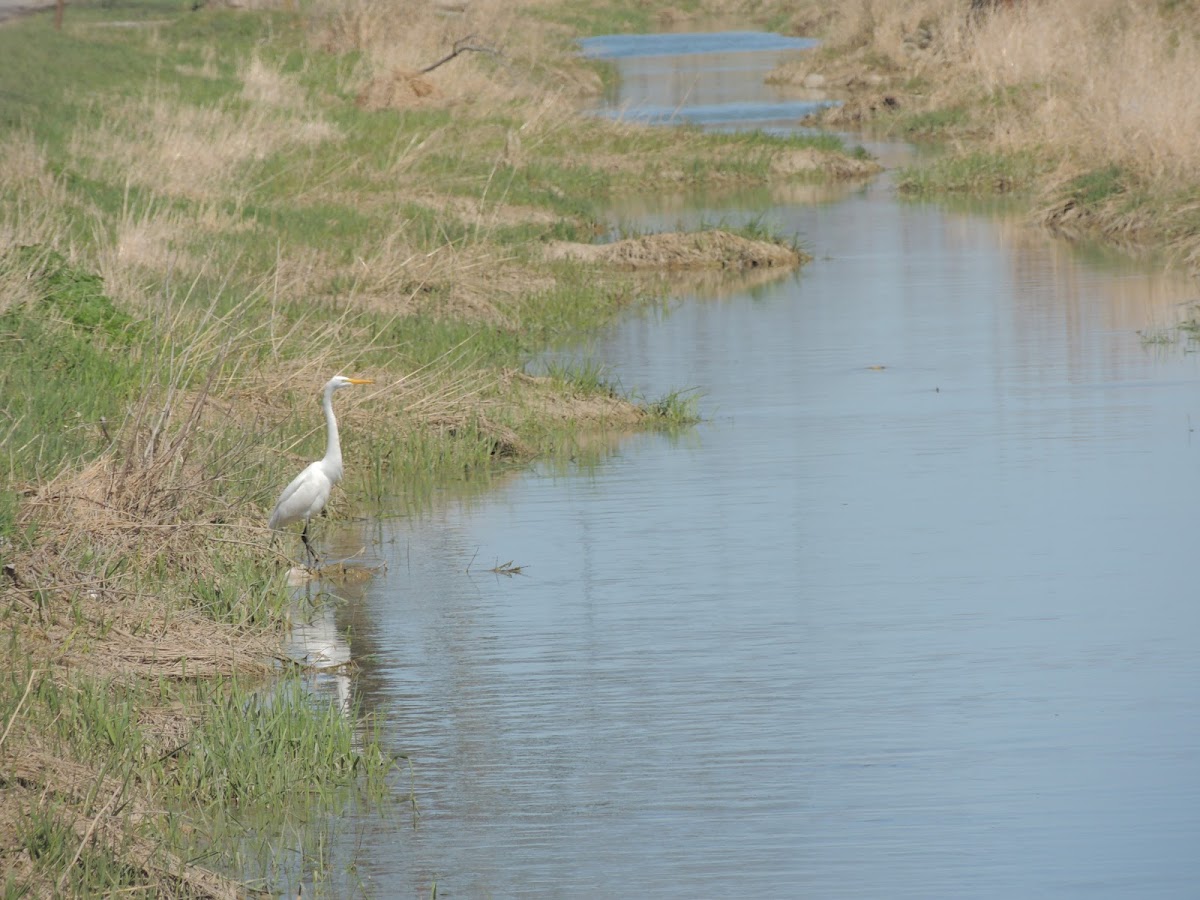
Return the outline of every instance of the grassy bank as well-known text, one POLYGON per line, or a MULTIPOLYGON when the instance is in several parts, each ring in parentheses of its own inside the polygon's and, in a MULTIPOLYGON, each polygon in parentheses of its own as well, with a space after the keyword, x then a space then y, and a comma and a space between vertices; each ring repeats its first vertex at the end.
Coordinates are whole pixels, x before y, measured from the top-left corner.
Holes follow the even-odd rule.
POLYGON ((923 195, 1014 192, 1024 195, 1036 220, 1067 235, 1098 237, 1123 246, 1165 248, 1194 271, 1200 263, 1200 169, 1195 136, 1200 128, 1200 107, 1191 88, 1200 69, 1200 9, 1191 1, 1142 3, 1129 0, 971 3, 964 0, 908 0, 885 4, 866 0, 837 4, 812 1, 792 6, 786 29, 825 37, 823 49, 810 61, 781 70, 775 80, 799 87, 815 78, 847 97, 839 120, 904 136, 939 141, 950 151, 932 166, 904 173, 901 189, 923 195))
POLYGON ((360 712, 313 699, 309 669, 279 652, 294 605, 286 579, 297 546, 271 546, 264 522, 279 488, 324 445, 317 391, 334 371, 374 378, 375 386, 338 399, 348 477, 329 505, 333 517, 384 496, 420 498, 445 479, 479 479, 539 456, 585 452, 591 431, 684 425, 695 415, 685 393, 636 400, 620 395, 593 366, 532 377, 523 368, 539 352, 582 337, 665 289, 645 268, 797 266, 804 256, 755 234, 635 238, 606 256, 585 252, 618 191, 845 177, 868 165, 830 140, 774 139, 647 129, 577 115, 612 72, 574 57, 577 28, 641 27, 622 6, 474 3, 466 17, 441 17, 429 5, 362 2, 252 10, 121 1, 71 5, 61 32, 47 13, 0 26, 0 600, 6 632, 0 694, 0 867, 6 896, 147 893, 168 896, 233 896, 239 877, 278 890, 318 871, 331 812, 357 802, 407 805, 409 784, 360 712), (274 853, 281 842, 299 849, 293 858, 274 853), (422 73, 457 47, 458 57, 422 73))

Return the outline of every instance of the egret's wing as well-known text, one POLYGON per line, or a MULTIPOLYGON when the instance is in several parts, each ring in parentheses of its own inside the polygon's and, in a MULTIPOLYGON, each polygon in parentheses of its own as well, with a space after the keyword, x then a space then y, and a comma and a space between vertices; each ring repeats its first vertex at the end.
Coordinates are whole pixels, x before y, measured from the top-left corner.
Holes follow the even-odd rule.
POLYGON ((284 527, 292 523, 306 519, 320 511, 327 501, 332 485, 319 460, 311 464, 298 475, 283 491, 272 513, 268 523, 269 527, 273 529, 284 527))

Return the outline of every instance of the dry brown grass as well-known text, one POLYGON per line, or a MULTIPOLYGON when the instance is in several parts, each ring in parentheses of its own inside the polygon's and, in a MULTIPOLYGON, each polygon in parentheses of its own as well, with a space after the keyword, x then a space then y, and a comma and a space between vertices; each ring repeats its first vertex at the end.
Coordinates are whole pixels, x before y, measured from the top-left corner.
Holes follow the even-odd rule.
MULTIPOLYGON (((315 352, 308 357, 280 363, 267 375, 261 372, 213 403, 235 414, 255 410, 269 433, 288 410, 310 409, 311 427, 280 451, 296 466, 312 461, 300 449, 313 445, 325 428, 316 399, 332 371, 350 372, 375 380, 375 386, 339 399, 338 418, 341 423, 367 434, 388 435, 390 444, 404 446, 419 433, 458 433, 469 427, 493 445, 493 456, 527 459, 536 451, 503 421, 511 419, 514 409, 526 404, 524 396, 510 389, 514 381, 509 373, 498 374, 476 364, 468 340, 418 369, 400 373, 383 371, 357 365, 354 353, 335 354, 315 352)), ((349 336, 359 330, 352 313, 348 313, 341 322, 326 326, 311 336, 315 347, 327 344, 356 345, 362 353, 371 342, 364 330, 357 341, 349 336)), ((342 501, 336 491, 330 507, 336 510, 342 501)), ((355 449, 343 448, 350 458, 355 449)), ((580 422, 594 422, 595 418, 583 418, 580 422)), ((620 401, 632 409, 630 401, 620 401)), ((289 338, 279 335, 281 343, 289 338)))
POLYGON ((538 207, 511 204, 485 197, 480 198, 446 195, 425 191, 398 196, 401 200, 421 205, 433 210, 450 214, 478 233, 486 233, 499 226, 536 225, 550 227, 559 222, 561 218, 552 212, 538 207))
POLYGON ((259 55, 255 54, 242 65, 240 74, 243 82, 242 97, 250 103, 293 110, 303 110, 307 105, 306 92, 294 75, 284 73, 278 68, 264 61, 259 55))
POLYGON ((667 271, 705 269, 731 269, 740 270, 760 268, 792 269, 801 265, 808 257, 791 246, 768 241, 753 240, 719 230, 683 234, 665 233, 622 240, 606 244, 590 244, 555 242, 547 245, 546 254, 549 259, 572 259, 604 263, 619 269, 667 271))
MULTIPOLYGON (((346 398, 338 410, 339 420, 364 433, 387 434, 394 445, 403 446, 420 433, 456 434, 469 431, 488 443, 494 458, 525 460, 537 452, 510 423, 528 417, 544 423, 573 422, 582 432, 592 428, 631 427, 646 420, 647 410, 617 395, 567 393, 557 381, 512 370, 496 373, 475 366, 468 341, 421 368, 398 375, 347 365, 339 368, 374 378, 375 386, 346 398)), ((268 381, 258 381, 252 390, 267 409, 292 408, 301 398, 315 398, 329 373, 331 362, 303 362, 283 369, 268 381)), ((311 402, 313 428, 284 450, 296 465, 309 461, 297 451, 301 444, 310 445, 323 427, 315 401, 311 402)), ((245 387, 227 401, 231 406, 247 407, 250 389, 245 387)), ((334 508, 340 501, 335 494, 334 508)))
POLYGON ((429 250, 414 245, 400 222, 394 230, 363 246, 360 253, 349 263, 336 261, 322 251, 281 252, 270 278, 270 292, 285 296, 307 296, 345 313, 369 312, 401 317, 418 314, 508 328, 516 326, 512 311, 524 297, 554 288, 554 275, 517 261, 483 236, 477 242, 459 245, 448 242, 429 250))
POLYGON ((28 131, 14 130, 0 140, 0 156, 5 162, 0 168, 0 195, 10 195, 15 202, 1 207, 6 210, 13 206, 61 206, 66 204, 67 194, 60 178, 52 173, 45 153, 28 131))
POLYGON ((1120 0, 1063 0, 1055 3, 1036 3, 1010 13, 985 17, 972 32, 959 32, 960 45, 950 60, 964 66, 990 96, 1001 96, 1012 88, 1037 91, 1014 111, 1022 113, 1020 121, 1006 119, 1002 110, 993 133, 1011 145, 1044 147, 1089 166, 1113 162, 1152 180, 1195 177, 1200 168, 1200 98, 1194 88, 1200 72, 1200 39, 1195 30, 1163 17, 1157 5, 1120 0))
MULTIPOLYGON (((122 604, 131 600, 130 615, 148 614, 148 622, 171 614, 165 603, 155 604, 155 592, 140 575, 157 560, 171 559, 173 578, 206 577, 214 572, 213 543, 256 543, 258 511, 241 500, 217 500, 216 479, 238 477, 239 470, 250 468, 250 454, 244 446, 219 454, 200 436, 203 431, 230 426, 228 412, 209 402, 210 384, 197 389, 147 392, 124 424, 110 423, 113 443, 97 460, 81 468, 68 467, 54 479, 28 491, 17 524, 39 528, 39 542, 17 558, 10 580, 20 595, 49 592, 61 602, 96 603, 105 616, 123 614, 122 604), (95 554, 104 559, 123 561, 122 576, 79 573, 77 559, 95 554)), ((136 628, 142 637, 155 630, 151 623, 136 628)), ((198 647, 211 647, 210 641, 200 640, 198 647)))
MULTIPOLYGON (((28 132, 15 130, 0 141, 0 214, 0 248, 12 248, 34 244, 71 254, 63 234, 64 230, 60 210, 67 205, 67 193, 61 179, 51 172, 45 153, 28 132)), ((0 255, 0 314, 13 307, 27 304, 33 300, 35 284, 29 276, 36 267, 7 256, 0 255)))
POLYGON ((462 13, 449 14, 428 0, 351 0, 347 3, 327 3, 320 11, 320 23, 313 37, 322 46, 335 51, 361 51, 364 65, 352 75, 352 89, 367 107, 402 107, 422 103, 442 105, 460 103, 494 105, 529 97, 551 85, 551 92, 570 97, 595 94, 600 86, 595 74, 552 48, 564 38, 563 31, 521 15, 517 7, 502 0, 473 0, 462 13), (468 38, 471 49, 429 72, 421 72, 450 53, 458 41, 468 38))
MULTIPOLYGON (((134 306, 144 307, 152 301, 147 285, 160 282, 165 274, 193 276, 203 268, 189 248, 203 235, 236 233, 250 226, 215 204, 198 204, 182 209, 156 203, 140 209, 126 207, 118 217, 104 217, 90 207, 79 213, 83 220, 91 223, 95 244, 86 260, 67 235, 62 217, 71 204, 60 178, 52 175, 42 153, 27 136, 19 134, 0 144, 0 157, 7 161, 0 169, 0 196, 8 195, 12 202, 0 203, 0 247, 36 246, 61 252, 65 257, 88 268, 95 268, 104 279, 106 292, 134 306)), ((0 292, 0 311, 28 301, 34 283, 28 277, 27 267, 8 265, 0 265, 0 279, 5 285, 0 292)))
POLYGON ((201 200, 216 200, 236 196, 239 180, 249 163, 260 162, 283 148, 311 145, 339 138, 337 129, 310 111, 279 109, 275 102, 288 97, 287 81, 262 75, 267 69, 250 65, 247 93, 260 101, 244 111, 221 105, 204 107, 190 106, 163 92, 129 100, 105 103, 106 120, 102 126, 81 129, 72 137, 72 154, 85 169, 108 181, 137 183, 165 196, 201 200))
POLYGON ((95 254, 93 264, 104 280, 106 292, 132 307, 150 311, 160 299, 156 287, 166 275, 176 279, 193 279, 205 270, 206 262, 194 249, 205 239, 244 232, 251 224, 222 209, 215 203, 191 204, 184 208, 153 203, 143 209, 125 208, 118 218, 97 222, 95 254))
MULTIPOLYGON (((11 565, 10 582, 1 592, 13 610, 20 611, 23 623, 13 628, 27 647, 45 649, 32 657, 44 669, 85 674, 106 679, 129 680, 145 678, 194 679, 241 673, 265 676, 271 671, 271 662, 277 653, 278 639, 269 639, 259 631, 214 621, 198 612, 182 609, 152 592, 130 575, 106 577, 69 572, 51 553, 72 551, 87 538, 96 547, 96 534, 85 534, 83 528, 62 528, 36 553, 18 556, 11 565)), ((210 529, 205 534, 238 534, 244 540, 250 530, 210 529)), ((119 527, 109 524, 101 541, 110 538, 119 527)))
MULTIPOLYGON (((812 73, 823 73, 830 84, 935 108, 986 102, 991 114, 972 123, 992 146, 1014 150, 1033 149, 1089 166, 1117 163, 1149 180, 1193 177, 1200 166, 1200 101, 1193 87, 1200 70, 1200 39, 1189 3, 1171 14, 1164 5, 1125 0, 1030 0, 976 16, 959 0, 902 0, 892 3, 853 0, 837 5, 807 2, 793 14, 791 29, 822 33, 828 52, 793 64, 775 75, 777 82, 800 84, 812 73), (916 75, 933 86, 919 97, 904 93, 904 82, 916 75), (864 66, 874 77, 864 79, 864 66)), ((890 110, 879 102, 878 112, 890 110)))
POLYGON ((217 50, 215 46, 211 45, 201 50, 201 65, 176 65, 176 71, 181 75, 204 78, 214 80, 219 77, 219 70, 217 66, 217 50))
POLYGON ((642 408, 635 406, 622 398, 600 394, 565 393, 560 385, 552 379, 512 371, 505 374, 505 382, 520 395, 525 406, 535 411, 540 419, 552 421, 572 421, 586 423, 598 431, 632 429, 645 422, 649 414, 642 408))
POLYGON ((510 310, 520 296, 553 282, 503 256, 498 248, 486 242, 458 246, 447 243, 428 251, 408 246, 399 233, 364 250, 352 266, 353 287, 347 300, 356 308, 403 315, 419 312, 435 316, 506 326, 512 325, 510 310))

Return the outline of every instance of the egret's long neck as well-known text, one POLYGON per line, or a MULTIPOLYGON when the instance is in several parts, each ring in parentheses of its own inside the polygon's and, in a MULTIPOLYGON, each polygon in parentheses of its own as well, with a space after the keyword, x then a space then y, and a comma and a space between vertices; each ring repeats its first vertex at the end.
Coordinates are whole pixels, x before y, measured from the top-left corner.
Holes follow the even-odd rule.
POLYGON ((324 460, 334 475, 333 481, 340 479, 342 472, 342 458, 337 421, 332 407, 333 387, 329 386, 325 391, 323 404, 327 427, 327 448, 324 460))

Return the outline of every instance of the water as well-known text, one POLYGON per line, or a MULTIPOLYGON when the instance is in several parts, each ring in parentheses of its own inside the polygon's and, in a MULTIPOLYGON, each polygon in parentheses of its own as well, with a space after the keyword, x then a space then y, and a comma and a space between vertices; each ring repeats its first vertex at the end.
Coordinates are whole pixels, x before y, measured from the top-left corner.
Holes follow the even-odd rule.
POLYGON ((815 40, 755 32, 725 32, 713 34, 607 35, 581 40, 584 55, 613 60, 620 66, 620 86, 598 113, 609 117, 663 124, 690 123, 728 129, 743 127, 752 119, 755 126, 770 131, 795 129, 796 121, 831 104, 827 97, 799 99, 764 83, 764 77, 781 61, 817 44, 815 40))
MULTIPOLYGON (((682 300, 668 311, 632 317, 578 354, 604 360, 623 385, 653 396, 684 386, 703 390, 704 423, 681 435, 643 434, 619 441, 600 465, 582 471, 536 465, 483 495, 446 495, 429 514, 382 519, 365 534, 390 567, 336 614, 364 667, 354 690, 384 722, 389 745, 410 755, 420 818, 358 819, 331 855, 378 897, 442 897, 1190 897, 1200 881, 1200 665, 1194 523, 1200 488, 1200 364, 1184 345, 1157 345, 1137 333, 1171 324, 1196 293, 1192 283, 1098 252, 1085 253, 993 216, 895 201, 885 179, 820 196, 754 193, 722 201, 672 197, 634 200, 613 214, 652 227, 703 219, 758 217, 801 238, 817 259, 800 273, 738 292, 682 300), (511 578, 487 570, 509 560, 525 569, 511 578)), ((365 538, 349 526, 338 538, 351 550, 365 538)))

